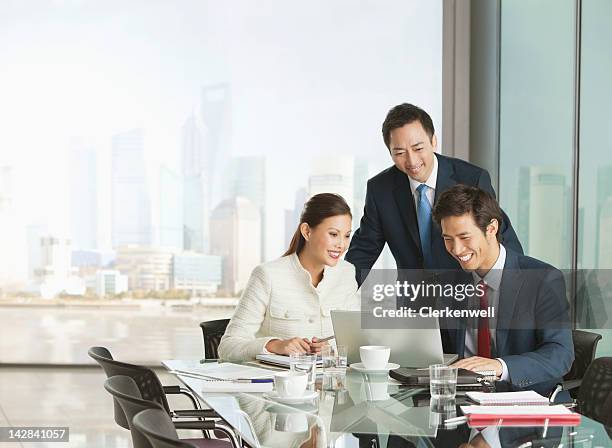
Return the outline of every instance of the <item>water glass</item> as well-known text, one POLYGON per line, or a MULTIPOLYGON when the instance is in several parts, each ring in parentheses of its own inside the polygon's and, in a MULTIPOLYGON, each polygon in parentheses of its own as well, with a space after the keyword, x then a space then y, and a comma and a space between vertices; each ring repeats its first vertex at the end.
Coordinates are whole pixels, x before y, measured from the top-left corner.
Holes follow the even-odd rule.
POLYGON ((429 365, 430 387, 430 394, 432 398, 439 399, 454 399, 456 394, 457 374, 458 370, 456 367, 449 366, 442 364, 429 365))
POLYGON ((347 357, 347 351, 345 346, 335 346, 324 346, 321 351, 323 372, 323 381, 322 386, 324 390, 338 390, 343 389, 346 381, 347 357))
POLYGON ((290 370, 293 371, 306 373, 308 376, 308 388, 312 390, 314 386, 316 378, 316 362, 317 358, 315 354, 294 353, 290 353, 290 370))

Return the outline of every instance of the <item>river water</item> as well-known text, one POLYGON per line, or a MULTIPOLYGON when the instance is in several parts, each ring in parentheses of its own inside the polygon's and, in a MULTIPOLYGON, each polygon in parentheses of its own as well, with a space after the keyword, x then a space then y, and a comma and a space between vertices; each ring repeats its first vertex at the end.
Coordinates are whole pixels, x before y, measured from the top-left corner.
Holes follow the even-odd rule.
POLYGON ((0 363, 27 363, 80 364, 93 362, 87 355, 87 350, 90 346, 99 345, 108 347, 115 358, 130 362, 158 364, 161 359, 187 359, 203 357, 203 345, 199 323, 203 321, 230 317, 234 307, 210 307, 199 305, 178 307, 152 306, 123 306, 119 307, 91 306, 18 306, 2 305, 0 309, 0 363))

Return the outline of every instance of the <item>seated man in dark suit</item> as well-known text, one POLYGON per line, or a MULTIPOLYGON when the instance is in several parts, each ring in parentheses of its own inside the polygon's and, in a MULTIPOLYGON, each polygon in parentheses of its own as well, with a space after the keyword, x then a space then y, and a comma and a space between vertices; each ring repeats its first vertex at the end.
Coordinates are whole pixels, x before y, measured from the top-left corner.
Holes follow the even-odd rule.
MULTIPOLYGON (((361 284, 387 243, 393 255, 398 269, 459 269, 457 261, 446 252, 439 230, 433 226, 431 216, 433 205, 442 193, 456 184, 464 184, 477 186, 495 195, 488 172, 468 162, 435 153, 437 141, 432 120, 428 113, 413 104, 404 103, 394 107, 389 111, 382 127, 383 140, 395 165, 378 174, 368 181, 363 218, 351 241, 346 260, 355 265, 358 283, 361 284)), ((503 213, 499 225, 505 246, 521 254, 523 250, 507 216, 503 213)))
MULTIPOLYGON (((474 284, 480 284, 484 294, 477 299, 482 310, 492 307, 494 314, 478 318, 474 326, 462 320, 446 323, 445 351, 457 353, 461 359, 454 365, 474 371, 491 370, 501 379, 521 388, 531 388, 537 384, 550 383, 551 387, 568 372, 574 359, 574 352, 563 276, 559 270, 541 261, 517 253, 499 243, 499 229, 502 218, 502 213, 495 199, 484 190, 466 185, 456 185, 441 195, 433 211, 434 220, 440 227, 446 249, 465 271, 471 274, 474 284)), ((451 299, 455 307, 467 306, 451 299)))

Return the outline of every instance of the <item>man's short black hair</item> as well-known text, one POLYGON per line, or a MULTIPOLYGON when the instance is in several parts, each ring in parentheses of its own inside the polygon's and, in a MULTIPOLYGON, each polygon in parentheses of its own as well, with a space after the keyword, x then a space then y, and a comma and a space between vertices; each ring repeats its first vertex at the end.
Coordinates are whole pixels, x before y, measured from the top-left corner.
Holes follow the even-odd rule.
POLYGON ((431 141, 435 132, 433 122, 430 116, 427 112, 415 105, 407 103, 402 103, 392 108, 388 113, 382 125, 382 133, 385 144, 390 150, 390 134, 392 130, 403 127, 405 125, 417 121, 420 123, 431 141))
POLYGON ((482 232, 486 234, 486 229, 493 219, 496 219, 498 223, 498 230, 496 236, 497 240, 501 242, 501 234, 502 212, 495 198, 486 191, 480 188, 461 184, 457 184, 448 190, 442 193, 436 203, 433 210, 433 220, 440 227, 442 219, 453 216, 461 216, 469 213, 472 215, 475 222, 482 232))

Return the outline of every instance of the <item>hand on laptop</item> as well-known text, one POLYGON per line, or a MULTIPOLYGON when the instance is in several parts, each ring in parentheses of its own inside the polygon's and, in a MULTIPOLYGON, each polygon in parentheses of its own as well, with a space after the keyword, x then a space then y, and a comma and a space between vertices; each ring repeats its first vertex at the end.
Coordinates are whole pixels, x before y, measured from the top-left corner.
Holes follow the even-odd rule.
POLYGON ((453 366, 477 372, 486 371, 495 371, 496 376, 500 377, 502 374, 502 366, 501 362, 496 359, 486 358, 475 356, 470 357, 462 359, 454 363, 453 366))
POLYGON ((283 340, 279 339, 275 339, 271 340, 267 343, 265 347, 268 351, 272 353, 284 355, 288 355, 292 353, 310 353, 311 342, 306 338, 302 338, 297 337, 283 340))
POLYGON ((313 353, 320 353, 323 347, 328 345, 328 341, 319 342, 319 338, 315 337, 313 337, 310 343, 310 352, 313 353))

